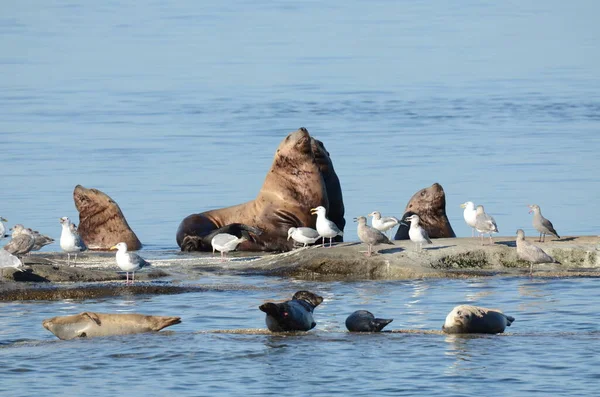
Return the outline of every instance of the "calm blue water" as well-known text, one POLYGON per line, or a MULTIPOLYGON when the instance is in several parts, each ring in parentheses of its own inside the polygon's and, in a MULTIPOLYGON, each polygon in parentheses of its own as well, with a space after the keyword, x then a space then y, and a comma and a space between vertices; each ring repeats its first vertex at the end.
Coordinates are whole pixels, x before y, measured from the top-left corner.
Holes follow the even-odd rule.
MULTIPOLYGON (((59 239, 61 215, 77 219, 71 193, 76 183, 103 190, 119 203, 130 224, 148 249, 174 249, 176 226, 188 214, 251 200, 258 193, 278 143, 301 125, 326 143, 344 190, 348 240, 357 240, 352 218, 376 210, 399 217, 412 193, 437 181, 446 189, 449 220, 458 236, 470 236, 458 204, 471 199, 495 216, 502 235, 512 236, 518 227, 534 235, 526 205, 537 202, 561 235, 599 234, 600 72, 598 2, 590 1, 499 2, 494 4, 471 1, 448 2, 248 1, 176 2, 85 2, 49 1, 7 2, 0 17, 0 215, 59 239)), ((499 393, 557 395, 597 393, 597 314, 591 309, 600 303, 595 280, 557 280, 531 284, 518 280, 493 279, 474 282, 443 281, 423 283, 423 300, 405 317, 412 284, 368 283, 360 286, 334 283, 313 286, 330 298, 319 312, 319 328, 309 336, 288 338, 261 336, 194 334, 196 330, 264 326, 256 307, 264 298, 289 296, 297 287, 288 281, 269 281, 270 290, 144 298, 122 301, 4 304, 2 311, 2 389, 14 396, 43 391, 75 395, 100 385, 112 394, 148 395, 160 390, 189 395, 280 394, 282 389, 295 395, 402 394, 453 395, 499 393), (393 327, 438 328, 452 305, 472 298, 480 303, 503 309, 518 318, 513 331, 526 336, 462 339, 425 335, 350 336, 339 332, 346 314, 363 305, 396 318, 393 327), (55 342, 40 325, 40 319, 62 313, 119 308, 159 314, 177 312, 185 317, 173 334, 93 341, 55 342), (41 342, 13 343, 23 337, 41 342), (557 337, 565 329, 576 334, 557 337)), ((250 279, 260 287, 266 281, 250 279)), ((44 250, 59 250, 57 243, 44 250)))
MULTIPOLYGON (((538 280, 507 278, 394 282, 322 283, 254 278, 244 278, 263 288, 257 289, 196 293, 168 296, 139 297, 99 300, 0 304, 0 374, 3 380, 0 391, 3 395, 26 396, 37 394, 76 396, 93 389, 104 395, 178 395, 182 396, 285 395, 422 395, 439 396, 490 395, 539 396, 596 395, 599 376, 600 333, 597 303, 600 297, 595 279, 538 280), (507 335, 463 337, 425 334, 348 334, 344 325, 345 318, 356 309, 368 309, 377 315, 395 319, 386 329, 440 329, 446 315, 455 304, 466 303, 499 307, 516 318, 507 335), (59 341, 41 326, 42 318, 85 310, 115 312, 141 312, 166 315, 181 314, 183 322, 170 328, 167 334, 139 335, 68 341, 59 341), (266 300, 287 298, 296 290, 305 288, 322 294, 326 301, 315 310, 317 327, 305 335, 287 336, 220 334, 200 332, 226 329, 265 328, 264 314, 256 308, 266 300)), ((216 283, 237 283, 235 276, 201 280, 216 283)))

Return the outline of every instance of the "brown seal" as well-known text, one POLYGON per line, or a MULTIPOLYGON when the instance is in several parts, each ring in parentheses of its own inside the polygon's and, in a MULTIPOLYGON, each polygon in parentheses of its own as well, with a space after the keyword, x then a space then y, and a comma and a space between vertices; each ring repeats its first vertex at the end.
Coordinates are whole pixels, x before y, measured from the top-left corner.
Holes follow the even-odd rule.
POLYGON ((240 244, 237 250, 286 251, 293 248, 293 242, 287 240, 287 234, 290 227, 315 227, 316 218, 310 214, 310 209, 319 206, 329 207, 326 184, 312 149, 311 138, 306 128, 301 128, 289 134, 280 144, 275 154, 273 163, 255 200, 238 205, 190 215, 182 221, 177 231, 176 240, 182 251, 212 251, 209 237, 215 235, 215 231, 236 234, 229 230, 234 224, 237 232, 251 231, 251 239, 240 244), (259 235, 253 232, 257 229, 263 232, 259 235))
POLYGON ((181 322, 180 317, 151 316, 139 314, 116 314, 87 312, 83 312, 79 314, 68 316, 62 316, 46 319, 42 323, 43 327, 50 331, 59 338, 63 340, 86 337, 94 337, 131 334, 159 331, 164 328, 181 322))
POLYGON ((89 189, 77 184, 74 190, 73 195, 76 208, 79 213, 79 220, 78 233, 86 245, 90 250, 108 250, 113 246, 120 242, 125 242, 130 250, 139 250, 143 246, 129 226, 117 203, 104 193, 96 189, 89 189))
MULTIPOLYGON (((419 215, 421 227, 426 230, 430 238, 447 238, 456 236, 451 226, 445 211, 446 203, 444 190, 440 184, 435 183, 431 186, 420 190, 411 197, 405 209, 405 212, 401 219, 405 219, 415 214, 419 215)), ((394 238, 396 240, 409 240, 408 232, 411 227, 404 222, 401 222, 394 238)))

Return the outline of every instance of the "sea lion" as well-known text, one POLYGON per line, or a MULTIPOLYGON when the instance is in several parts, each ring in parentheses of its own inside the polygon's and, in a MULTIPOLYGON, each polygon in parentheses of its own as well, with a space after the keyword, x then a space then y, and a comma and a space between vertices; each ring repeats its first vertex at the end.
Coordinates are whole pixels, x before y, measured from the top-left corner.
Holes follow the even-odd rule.
MULTIPOLYGON (((322 141, 311 137, 311 145, 314 157, 318 165, 324 180, 326 187, 327 195, 329 206, 327 214, 329 219, 337 225, 339 229, 343 231, 346 223, 344 216, 345 214, 345 209, 343 201, 343 196, 340 181, 334 169, 329 153, 326 149, 322 141)), ((343 235, 339 235, 334 238, 335 242, 343 242, 343 235)))
POLYGON ((454 308, 447 316, 442 329, 445 333, 453 334, 470 333, 477 333, 494 334, 504 332, 506 326, 510 326, 515 319, 497 310, 467 305, 459 305, 454 308))
POLYGON ((379 332, 387 325, 393 321, 393 319, 385 319, 375 318, 371 312, 364 310, 358 310, 348 316, 345 322, 347 329, 351 332, 379 332))
POLYGON ((273 163, 255 200, 233 206, 190 215, 183 220, 179 226, 176 237, 177 243, 182 251, 212 250, 208 235, 219 229, 217 233, 227 233, 240 236, 228 229, 234 224, 249 231, 258 230, 263 232, 238 245, 238 250, 268 251, 290 251, 293 247, 293 241, 287 241, 287 234, 290 227, 315 227, 315 219, 310 213, 310 209, 319 206, 329 207, 326 184, 313 152, 309 133, 304 127, 289 134, 280 144, 275 154, 273 163))
POLYGON ((68 316, 61 316, 43 320, 42 325, 59 338, 63 340, 85 337, 89 338, 94 337, 120 335, 132 334, 159 331, 164 328, 181 322, 180 317, 153 316, 138 314, 116 314, 87 312, 83 312, 79 314, 68 316))
POLYGON ((323 299, 322 297, 308 291, 299 291, 294 294, 291 300, 280 303, 274 303, 270 302, 260 305, 259 309, 266 313, 266 324, 269 330, 273 332, 308 331, 316 326, 312 313, 315 307, 322 303, 323 299))
MULTIPOLYGON (((420 225, 427 231, 429 238, 441 238, 456 237, 448 219, 445 210, 446 203, 444 190, 440 184, 435 183, 431 186, 420 190, 411 197, 405 209, 405 212, 401 219, 405 219, 415 214, 419 215, 420 221, 420 225)), ((410 223, 402 222, 399 226, 395 235, 394 240, 405 240, 409 239, 409 235, 410 223)))
POLYGON ((96 189, 89 189, 77 184, 74 190, 73 195, 75 206, 79 214, 79 226, 77 230, 88 249, 93 250, 108 250, 113 246, 120 242, 125 242, 131 251, 140 250, 142 245, 136 235, 129 226, 121 210, 116 202, 104 193, 96 189))

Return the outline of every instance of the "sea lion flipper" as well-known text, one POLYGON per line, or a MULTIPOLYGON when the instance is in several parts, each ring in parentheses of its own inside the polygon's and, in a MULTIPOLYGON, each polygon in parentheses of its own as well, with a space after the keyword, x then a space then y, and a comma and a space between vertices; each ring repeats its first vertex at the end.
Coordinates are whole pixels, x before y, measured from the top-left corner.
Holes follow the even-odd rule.
POLYGON ((101 325, 101 321, 97 313, 91 312, 82 312, 81 315, 87 317, 91 320, 95 322, 97 325, 101 325))

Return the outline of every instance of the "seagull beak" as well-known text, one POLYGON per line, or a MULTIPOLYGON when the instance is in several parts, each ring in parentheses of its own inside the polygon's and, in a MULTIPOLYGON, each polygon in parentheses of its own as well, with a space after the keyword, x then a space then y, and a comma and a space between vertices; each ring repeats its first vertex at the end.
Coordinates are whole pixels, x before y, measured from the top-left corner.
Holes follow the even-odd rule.
POLYGON ((312 208, 310 211, 310 213, 314 215, 315 213, 316 215, 316 208, 312 208))
POLYGON ((356 222, 358 221, 358 218, 354 217, 356 218, 353 218, 353 221, 356 222))
POLYGON ((110 250, 118 249, 118 248, 115 244, 115 246, 110 247, 110 250))
POLYGON ((461 206, 459 207, 463 208, 466 208, 466 204, 464 203, 459 205, 461 206))
POLYGON ((2 217, 0 217, 0 221, 4 222, 8 222, 8 220, 2 217))

